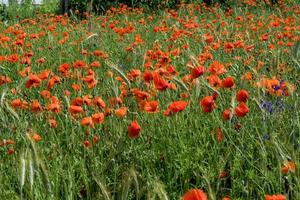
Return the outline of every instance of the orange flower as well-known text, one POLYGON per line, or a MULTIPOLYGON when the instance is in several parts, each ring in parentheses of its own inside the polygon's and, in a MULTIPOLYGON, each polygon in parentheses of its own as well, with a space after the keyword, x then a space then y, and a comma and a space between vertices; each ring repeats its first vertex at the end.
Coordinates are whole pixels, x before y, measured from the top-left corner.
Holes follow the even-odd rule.
POLYGON ((11 101, 11 105, 14 109, 18 108, 25 109, 27 108, 27 102, 23 100, 19 99, 16 99, 11 101))
POLYGON ((69 69, 70 65, 68 63, 64 63, 58 67, 58 71, 64 76, 66 77, 69 76, 69 69))
POLYGON ((93 122, 91 117, 85 117, 81 120, 80 125, 85 126, 93 126, 93 122))
POLYGON ((83 112, 83 108, 81 106, 71 105, 69 109, 69 112, 72 114, 77 114, 83 112))
POLYGON ((57 76, 53 76, 53 78, 52 76, 48 82, 47 89, 50 90, 51 90, 54 85, 60 82, 60 78, 57 76))
POLYGON ((217 75, 224 74, 226 71, 227 73, 227 71, 224 66, 225 65, 223 65, 217 61, 214 61, 210 66, 208 69, 208 71, 212 73, 213 74, 217 75))
POLYGON ((11 63, 15 63, 18 62, 19 58, 20 57, 16 54, 12 54, 12 55, 7 56, 6 60, 11 63))
POLYGON ((46 90, 42 90, 40 93, 41 96, 45 99, 50 99, 51 98, 51 94, 50 91, 46 90))
POLYGON ((228 176, 228 172, 227 172, 223 170, 223 171, 220 172, 218 176, 219 179, 223 179, 227 177, 228 176))
POLYGON ((218 142, 222 142, 224 138, 224 136, 222 132, 222 129, 221 128, 217 128, 215 131, 215 136, 218 142))
POLYGON ((38 77, 42 80, 46 80, 48 77, 51 71, 52 70, 46 70, 42 71, 42 72, 38 74, 38 77))
POLYGON ((73 65, 74 68, 84 68, 86 64, 85 63, 85 62, 81 60, 78 60, 74 62, 73 65))
POLYGON ((94 56, 100 57, 104 59, 108 58, 108 55, 102 51, 100 50, 96 50, 93 52, 94 56))
POLYGON ((128 137, 131 138, 135 138, 139 137, 141 129, 141 128, 137 121, 133 121, 133 123, 132 121, 128 128, 128 137))
POLYGON ((121 118, 125 117, 125 116, 127 112, 127 108, 126 107, 122 107, 118 109, 115 111, 115 113, 116 115, 121 118))
POLYGON ((113 107, 117 105, 118 103, 118 105, 122 105, 123 103, 123 102, 122 98, 118 97, 114 98, 113 96, 109 101, 110 105, 113 107))
POLYGON ((236 93, 236 100, 239 102, 246 102, 249 96, 248 92, 245 90, 242 89, 240 90, 236 93))
POLYGON ((153 72, 153 78, 154 84, 156 89, 160 91, 165 90, 169 86, 168 82, 163 79, 159 74, 155 72, 154 74, 153 72))
POLYGON ((22 70, 18 71, 18 73, 21 77, 25 77, 29 75, 31 71, 31 67, 26 67, 22 70))
POLYGON ((140 104, 141 109, 146 112, 151 113, 155 113, 159 112, 158 105, 159 104, 158 101, 142 101, 140 104))
POLYGON ((229 196, 225 196, 225 198, 224 196, 222 200, 230 200, 230 197, 229 196))
POLYGON ((39 134, 35 133, 32 135, 32 139, 36 142, 38 142, 42 140, 42 138, 39 134))
POLYGON ((204 38, 207 44, 208 43, 212 43, 214 40, 214 39, 213 35, 209 34, 204 34, 204 38))
POLYGON ((42 107, 38 100, 36 99, 34 100, 32 100, 34 101, 30 103, 30 108, 32 112, 41 112, 42 111, 42 107))
POLYGON ((105 117, 103 113, 96 113, 92 115, 92 121, 94 124, 103 123, 105 118, 105 117))
POLYGON ((48 122, 52 128, 57 128, 57 124, 58 125, 56 120, 54 119, 49 118, 48 121, 48 122))
POLYGON ((285 174, 286 174, 290 171, 294 173, 296 169, 296 166, 294 162, 290 161, 288 161, 288 162, 284 164, 284 165, 281 169, 282 173, 285 174))
POLYGON ((93 96, 89 95, 87 95, 82 98, 84 104, 86 104, 88 106, 92 105, 93 102, 91 98, 93 96))
POLYGON ((59 113, 61 110, 61 108, 59 100, 56 96, 52 96, 51 98, 51 102, 47 105, 47 109, 50 111, 54 112, 55 113, 59 113))
POLYGON ((150 94, 141 90, 137 88, 133 88, 131 91, 137 100, 137 101, 141 101, 146 99, 150 97, 150 94))
POLYGON ((130 72, 127 73, 127 76, 130 81, 132 81, 136 78, 138 78, 141 74, 140 70, 136 69, 131 69, 130 72))
POLYGON ((197 189, 192 189, 190 190, 184 194, 183 199, 184 200, 208 200, 207 196, 203 190, 197 189))
POLYGON ((105 102, 99 97, 95 97, 94 101, 99 108, 105 108, 106 106, 105 102))
POLYGON ((89 89, 93 88, 97 83, 97 82, 94 76, 95 74, 95 72, 93 70, 89 69, 88 71, 88 75, 86 75, 83 79, 83 80, 87 85, 89 89))
POLYGON ((91 63, 90 66, 96 68, 97 68, 101 67, 101 63, 99 61, 95 61, 91 63))
POLYGON ((221 85, 221 81, 219 77, 217 76, 219 75, 215 75, 213 74, 206 77, 206 78, 208 81, 210 86, 215 87, 217 87, 221 85))
POLYGON ((244 102, 241 102, 235 109, 235 115, 237 115, 239 117, 243 117, 249 112, 249 108, 247 106, 244 102))
POLYGON ((40 85, 41 81, 41 80, 38 76, 31 74, 29 76, 29 80, 26 82, 25 87, 27 88, 36 87, 40 85))
POLYGON ((9 78, 11 77, 5 76, 0 76, 0 86, 3 84, 10 83, 13 81, 9 78))
POLYGON ((175 101, 171 103, 168 107, 169 110, 174 114, 178 112, 184 111, 183 110, 187 107, 188 103, 185 101, 175 101))
POLYGON ((71 86, 75 91, 79 91, 81 88, 82 87, 78 84, 72 84, 72 86, 71 86))
POLYGON ((265 200, 286 200, 286 196, 282 194, 278 194, 274 195, 265 195, 265 200))

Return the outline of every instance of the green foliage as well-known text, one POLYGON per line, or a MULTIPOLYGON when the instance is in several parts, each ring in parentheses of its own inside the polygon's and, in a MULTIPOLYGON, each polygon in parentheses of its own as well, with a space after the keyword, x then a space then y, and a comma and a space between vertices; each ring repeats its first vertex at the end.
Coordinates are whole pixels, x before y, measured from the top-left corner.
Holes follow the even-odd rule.
POLYGON ((44 0, 42 5, 33 5, 31 0, 25 0, 22 5, 19 5, 16 0, 11 0, 9 6, 8 6, 0 4, 0 21, 9 20, 31 18, 35 17, 37 13, 54 13, 57 9, 59 0, 44 0))
POLYGON ((8 15, 7 8, 5 5, 0 5, 0 21, 2 21, 6 19, 8 19, 8 15))
MULTIPOLYGON (((217 4, 224 6, 229 6, 242 5, 242 2, 238 0, 114 0, 110 1, 104 0, 87 0, 83 1, 75 0, 69 0, 69 8, 72 12, 76 12, 83 13, 89 10, 92 1, 92 8, 95 13, 105 13, 109 8, 114 7, 118 7, 120 4, 124 4, 130 7, 136 8, 139 7, 143 8, 146 10, 150 11, 168 8, 172 8, 173 9, 177 7, 181 2, 188 3, 197 3, 199 4, 204 3, 210 6, 217 4)), ((283 0, 282 3, 287 5, 296 3, 296 0, 283 0)), ((276 0, 269 0, 271 6, 280 3, 276 0)), ((265 1, 256 1, 257 4, 266 5, 265 1)))

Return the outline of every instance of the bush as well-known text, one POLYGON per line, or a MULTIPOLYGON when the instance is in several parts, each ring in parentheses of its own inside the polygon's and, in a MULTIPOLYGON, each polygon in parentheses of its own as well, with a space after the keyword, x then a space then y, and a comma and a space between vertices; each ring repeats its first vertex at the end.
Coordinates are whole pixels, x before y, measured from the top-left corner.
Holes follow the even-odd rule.
POLYGON ((0 21, 3 21, 9 18, 7 10, 7 7, 3 4, 4 5, 0 4, 0 21))
MULTIPOLYGON (((186 3, 205 3, 208 5, 213 5, 216 3, 220 3, 218 4, 229 6, 229 5, 233 5, 236 3, 242 3, 238 0, 114 0, 109 1, 105 0, 92 0, 93 2, 93 11, 97 13, 105 13, 107 9, 117 6, 120 4, 124 4, 131 7, 141 7, 146 9, 147 10, 151 10, 169 8, 176 8, 176 4, 177 5, 182 1, 186 3)), ((77 10, 79 13, 83 13, 87 11, 90 5, 91 0, 69 0, 68 7, 68 9, 73 11, 73 12, 77 10)), ((261 0, 256 2, 258 2, 258 4, 266 4, 266 2, 270 2, 271 6, 272 5, 279 3, 279 2, 288 3, 294 2, 294 0, 280 0, 282 1, 274 0, 261 0)))
MULTIPOLYGON (((114 0, 110 1, 104 0, 93 0, 93 11, 97 13, 103 13, 108 9, 114 6, 118 6, 120 4, 124 4, 131 7, 142 7, 149 10, 157 9, 170 8, 174 8, 179 4, 181 0, 114 0)), ((69 0, 69 8, 73 11, 77 10, 81 13, 87 11, 90 3, 90 0, 80 1, 82 0, 69 0)), ((185 0, 186 3, 193 2, 201 3, 204 2, 209 5, 210 4, 217 2, 222 3, 224 3, 228 0, 185 0)))

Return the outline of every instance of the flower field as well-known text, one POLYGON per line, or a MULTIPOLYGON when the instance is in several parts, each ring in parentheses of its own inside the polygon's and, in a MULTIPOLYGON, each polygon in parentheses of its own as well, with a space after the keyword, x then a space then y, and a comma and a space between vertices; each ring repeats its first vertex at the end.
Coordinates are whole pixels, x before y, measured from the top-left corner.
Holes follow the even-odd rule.
POLYGON ((130 8, 123 5, 118 8, 112 8, 103 16, 86 15, 80 20, 74 15, 39 14, 34 18, 0 22, 0 199, 134 199, 235 200, 261 199, 270 200, 300 200, 299 160, 300 156, 300 110, 299 106, 300 56, 300 7, 296 5, 283 5, 268 7, 253 4, 248 0, 248 4, 226 9, 217 6, 207 7, 203 4, 180 4, 177 10, 168 10, 149 13, 137 8, 130 8))

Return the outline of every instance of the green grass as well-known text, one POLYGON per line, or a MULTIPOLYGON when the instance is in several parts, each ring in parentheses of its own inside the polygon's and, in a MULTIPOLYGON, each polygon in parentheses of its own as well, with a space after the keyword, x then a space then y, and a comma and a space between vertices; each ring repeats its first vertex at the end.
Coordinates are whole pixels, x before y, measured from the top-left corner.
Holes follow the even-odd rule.
MULTIPOLYGON (((270 78, 274 76, 299 88, 299 54, 290 47, 279 44, 278 34, 291 35, 282 39, 285 43, 290 42, 295 46, 299 36, 299 10, 288 6, 286 13, 282 10, 245 7, 234 7, 232 15, 228 16, 224 10, 218 9, 211 11, 196 12, 193 8, 178 10, 178 19, 186 20, 192 19, 200 28, 190 29, 186 28, 166 12, 152 14, 153 20, 147 18, 151 14, 135 12, 90 17, 88 21, 75 22, 73 18, 59 18, 53 15, 38 15, 33 19, 36 23, 12 21, 0 24, 0 37, 7 36, 13 39, 6 43, 0 42, 0 57, 15 53, 22 57, 30 50, 35 54, 31 57, 31 70, 34 75, 46 69, 51 69, 52 73, 61 76, 60 83, 53 87, 50 93, 60 99, 62 111, 58 115, 50 112, 45 108, 49 101, 42 98, 39 92, 47 88, 47 80, 43 81, 39 87, 28 89, 24 87, 28 78, 19 76, 18 72, 27 65, 19 63, 0 62, 0 75, 9 76, 14 82, 0 85, 1 100, 0 105, 0 140, 11 139, 15 141, 14 145, 0 146, 0 199, 180 199, 186 191, 192 188, 202 188, 208 195, 209 199, 220 199, 228 194, 233 199, 264 199, 265 194, 284 194, 290 199, 300 199, 299 178, 299 142, 300 124, 299 93, 297 89, 288 96, 279 97, 287 107, 281 112, 275 102, 278 97, 268 94, 267 90, 257 87, 256 83, 265 76, 270 78), (159 101, 159 113, 153 114, 142 112, 130 90, 134 88, 139 88, 145 91, 149 89, 141 77, 129 83, 116 80, 117 75, 124 79, 132 68, 144 71, 145 56, 148 50, 155 50, 158 45, 163 53, 176 48, 182 49, 179 57, 171 57, 171 63, 180 74, 171 77, 170 81, 177 85, 177 89, 158 92, 149 99, 159 101), (213 59, 202 63, 207 69, 215 59, 223 64, 231 63, 227 73, 220 76, 221 80, 229 75, 235 78, 235 86, 231 89, 209 87, 205 78, 208 72, 195 83, 184 83, 180 80, 191 71, 186 66, 189 60, 194 61, 208 45, 202 37, 207 33, 211 33, 222 46, 218 51, 209 47, 213 59), (68 106, 74 98, 89 95, 101 97, 109 107, 109 98, 121 95, 121 84, 126 85, 128 96, 123 97, 123 106, 128 108, 127 115, 123 118, 119 118, 113 114, 105 118, 105 122, 92 128, 81 126, 80 122, 82 118, 104 110, 90 106, 83 105, 85 113, 75 118, 68 113, 68 106), (78 78, 63 78, 57 68, 63 63, 69 63, 72 72, 72 64, 77 60, 82 60, 88 63, 98 60, 102 66, 94 70, 97 83, 96 87, 90 89, 78 78), (222 120, 222 112, 227 108, 234 108, 239 103, 235 101, 235 93, 240 89, 245 89, 251 94, 247 102, 250 112, 243 118, 234 117, 229 121, 222 120), (180 93, 187 91, 190 95, 187 100, 189 104, 184 111, 168 117, 164 116, 163 112, 171 102, 181 99, 180 93), (12 109, 11 100, 21 98, 29 103, 37 98, 45 110, 40 113, 33 113, 29 110, 12 109), (205 96, 212 95, 214 89, 219 93, 216 103, 218 107, 211 113, 202 112, 199 101, 205 96), (117 27, 127 27, 129 22, 134 25, 135 31, 121 38, 107 26, 116 20, 120 21, 117 27), (225 42, 233 42, 240 39, 247 45, 256 45, 253 51, 247 51, 243 48, 234 49, 231 53, 226 53, 223 47, 225 42), (141 127, 141 136, 135 139, 127 138, 128 126, 132 120, 137 120, 141 127), (14 42, 16 37, 10 29, 22 30, 26 33, 24 46, 15 46, 14 42), (191 32, 190 36, 184 35, 172 43, 169 39, 175 28, 191 32), (117 65, 117 69, 107 64, 106 60, 92 55, 94 50, 101 50, 109 55, 108 60, 117 65), (133 41, 136 34, 140 34, 145 44, 138 44, 131 53, 125 50, 133 41), (289 160, 296 164, 296 171, 283 174, 280 169, 289 160), (259 107, 261 100, 273 102, 273 113, 259 107), (99 136, 100 140, 89 148, 84 148, 83 141, 88 140, 92 142, 94 136, 99 136), (154 27, 162 25, 164 19, 168 32, 153 32, 154 27), (216 139, 214 131, 220 127, 225 138, 220 142, 216 139), (273 27, 268 24, 274 16, 282 21, 279 27, 273 27), (251 82, 240 79, 248 71, 252 71, 254 78, 251 82), (26 134, 37 133, 43 138, 40 142, 35 142, 26 134), (58 124, 58 128, 51 128, 48 122, 49 117, 54 118, 58 124), (63 37, 63 32, 69 32, 69 39, 63 44, 58 43, 63 37), (75 83, 82 84, 82 89, 76 93, 71 86, 75 83), (260 41, 260 36, 265 33, 269 33, 269 39, 265 42, 260 41), (230 175, 223 179, 217 178, 222 170, 230 175), (37 39, 30 39, 30 34, 44 33, 37 39), (257 66, 260 60, 266 65, 260 70, 257 66), (57 29, 49 32, 48 27, 53 23, 57 29), (143 27, 138 21, 143 18, 147 21, 143 27), (14 149, 15 153, 8 156, 7 149, 14 149), (36 61, 43 57, 46 63, 40 64, 36 61), (12 87, 20 91, 16 95, 11 92, 12 87), (64 95, 65 90, 71 90, 71 96, 64 95), (253 20, 247 22, 246 17, 252 14, 253 20), (269 43, 276 45, 273 50, 268 48, 269 43), (113 71, 113 77, 107 76, 107 71, 113 71), (88 55, 82 55, 81 50, 88 50, 88 55), (243 17, 244 21, 236 21, 237 16, 243 17), (188 50, 181 47, 185 44, 189 44, 188 50), (285 27, 295 27, 286 32, 285 27), (100 26, 107 19, 106 27, 100 26), (283 24, 291 18, 291 24, 283 24), (284 71, 279 69, 281 65, 285 66, 284 71), (252 27, 258 27, 258 31, 253 31, 252 27), (252 57, 252 62, 244 63, 252 57), (25 47, 28 42, 32 47, 25 47), (235 129, 238 124, 241 128, 235 129), (224 35, 225 30, 229 33, 224 35)), ((83 76, 87 75, 87 69, 74 72, 83 76)), ((121 106, 111 107, 112 111, 121 106)))

